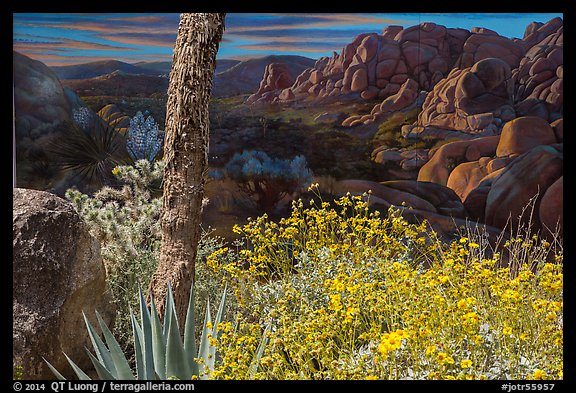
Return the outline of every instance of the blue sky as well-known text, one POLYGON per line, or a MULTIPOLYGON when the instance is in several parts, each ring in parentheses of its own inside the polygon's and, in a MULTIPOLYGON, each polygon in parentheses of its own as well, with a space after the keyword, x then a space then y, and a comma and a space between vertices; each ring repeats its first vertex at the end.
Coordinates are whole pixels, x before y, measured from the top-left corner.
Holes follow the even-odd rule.
MULTIPOLYGON (((352 41, 357 34, 368 32, 381 32, 387 25, 400 25, 407 27, 424 22, 433 22, 449 27, 470 29, 474 27, 485 27, 496 31, 503 36, 522 38, 526 26, 533 21, 545 22, 563 14, 559 13, 536 14, 532 13, 465 14, 403 13, 386 14, 370 13, 279 14, 269 13, 228 13, 226 19, 226 29, 217 58, 231 58, 240 59, 275 54, 300 55, 315 58, 331 55, 333 51, 340 52, 343 46, 352 41)), ((54 13, 44 14, 14 14, 13 46, 15 50, 49 65, 63 65, 110 59, 115 59, 132 63, 143 61, 170 61, 178 26, 179 14, 158 13, 61 14, 54 13)))

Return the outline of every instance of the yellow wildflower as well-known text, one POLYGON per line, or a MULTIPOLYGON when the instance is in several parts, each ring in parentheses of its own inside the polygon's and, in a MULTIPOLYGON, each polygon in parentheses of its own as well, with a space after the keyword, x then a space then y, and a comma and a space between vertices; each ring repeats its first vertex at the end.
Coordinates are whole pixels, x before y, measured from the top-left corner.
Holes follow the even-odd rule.
POLYGON ((536 369, 532 375, 533 379, 538 380, 540 380, 545 379, 546 375, 546 374, 543 370, 537 369, 536 369))
POLYGON ((470 368, 472 364, 472 361, 468 359, 463 359, 460 364, 461 368, 470 368))

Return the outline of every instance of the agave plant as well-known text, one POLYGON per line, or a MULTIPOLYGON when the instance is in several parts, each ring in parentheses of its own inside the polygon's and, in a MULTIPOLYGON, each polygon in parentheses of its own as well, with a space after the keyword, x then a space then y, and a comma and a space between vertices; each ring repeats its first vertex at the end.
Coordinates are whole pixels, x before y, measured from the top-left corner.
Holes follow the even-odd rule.
MULTIPOLYGON (((117 341, 97 311, 96 317, 104 338, 104 342, 83 313, 85 321, 95 354, 86 349, 88 355, 100 379, 113 380, 120 380, 191 379, 194 375, 200 379, 208 379, 214 367, 217 354, 216 349, 210 342, 211 338, 217 339, 219 334, 217 326, 221 322, 224 310, 226 295, 225 289, 213 324, 211 323, 209 299, 198 351, 195 340, 194 285, 191 289, 185 324, 183 342, 180 335, 179 323, 177 319, 172 291, 169 284, 163 325, 161 322, 152 296, 149 310, 140 288, 140 321, 131 313, 136 364, 136 374, 131 368, 117 341)), ((81 380, 92 379, 64 353, 65 356, 77 377, 81 380)), ((66 378, 45 359, 44 359, 55 376, 62 381, 66 378)))

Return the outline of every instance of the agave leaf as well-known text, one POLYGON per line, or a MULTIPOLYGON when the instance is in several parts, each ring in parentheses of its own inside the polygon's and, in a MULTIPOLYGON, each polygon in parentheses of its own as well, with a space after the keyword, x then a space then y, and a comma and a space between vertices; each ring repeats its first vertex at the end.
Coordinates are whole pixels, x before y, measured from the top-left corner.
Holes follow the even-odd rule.
POLYGON ((113 361, 116 368, 117 373, 116 377, 119 379, 130 380, 134 380, 134 376, 127 360, 120 346, 109 329, 104 321, 98 312, 96 312, 96 316, 98 320, 99 324, 104 336, 110 352, 113 361))
POLYGON ((161 322, 156 308, 153 296, 151 294, 151 302, 150 306, 151 310, 151 320, 152 342, 154 369, 160 379, 166 379, 166 339, 163 333, 161 322))
POLYGON ((93 347, 100 362, 102 362, 108 371, 113 375, 117 376, 116 366, 115 365, 110 354, 110 352, 92 325, 87 318, 84 312, 83 313, 84 318, 93 347))
MULTIPOLYGON (((212 337, 217 340, 220 332, 217 327, 222 321, 225 306, 226 298, 227 286, 225 286, 221 300, 212 329, 212 337)), ((209 355, 207 360, 206 358, 206 364, 210 370, 214 369, 216 358, 216 347, 212 345, 209 345, 209 355)))
MULTIPOLYGON (((189 379, 192 377, 191 362, 186 359, 184 348, 180 336, 178 323, 177 322, 175 310, 173 310, 168 321, 165 320, 165 326, 168 326, 167 332, 166 359, 166 375, 168 378, 173 377, 184 380, 189 379)), ((172 308, 174 304, 172 301, 172 308)))
POLYGON ((168 335, 168 331, 169 323, 167 323, 171 320, 171 316, 174 311, 174 306, 173 293, 170 282, 168 282, 167 295, 165 300, 164 317, 163 334, 167 340, 168 335))
POLYGON ((184 331, 184 350, 186 359, 191 363, 191 375, 198 375, 198 365, 194 359, 197 355, 196 351, 195 332, 196 328, 195 323, 195 297, 194 282, 191 287, 189 300, 184 331))
MULTIPOLYGON (((210 307, 210 303, 208 298, 207 303, 206 312, 204 322, 203 329, 200 341, 200 346, 198 356, 198 360, 203 359, 204 365, 206 364, 209 357, 209 351, 210 341, 209 337, 212 333, 212 329, 207 326, 211 324, 210 307)), ((208 379, 208 375, 200 375, 200 379, 208 379)), ((203 373, 206 372, 205 367, 202 367, 203 373)))
POLYGON ((259 364, 265 348, 269 340, 268 333, 271 329, 271 325, 269 323, 265 329, 262 336, 261 340, 258 346, 256 351, 255 356, 248 370, 248 374, 251 378, 257 372, 259 364))
POLYGON ((42 358, 44 361, 48 366, 52 373, 60 380, 66 380, 66 378, 55 368, 43 357, 42 358))
POLYGON ((64 352, 64 355, 71 366, 73 370, 79 379, 80 380, 91 380, 91 378, 80 369, 82 368, 78 367, 64 352))
POLYGON ((141 343, 143 354, 143 379, 150 380, 155 379, 153 352, 152 331, 150 312, 147 307, 141 288, 139 287, 140 302, 141 322, 143 344, 141 343))
POLYGON ((143 334, 142 329, 138 325, 135 316, 131 311, 131 320, 133 332, 134 339, 134 343, 135 357, 136 363, 137 379, 144 379, 144 358, 142 349, 143 339, 143 334))
POLYGON ((101 380, 114 380, 116 379, 109 371, 102 362, 100 362, 87 348, 86 351, 95 368, 96 371, 101 380))

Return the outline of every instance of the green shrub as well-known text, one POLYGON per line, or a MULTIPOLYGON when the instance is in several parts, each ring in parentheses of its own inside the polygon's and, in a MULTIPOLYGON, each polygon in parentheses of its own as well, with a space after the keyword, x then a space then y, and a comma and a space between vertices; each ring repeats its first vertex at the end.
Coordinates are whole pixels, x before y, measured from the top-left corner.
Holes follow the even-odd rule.
POLYGON ((120 190, 105 186, 92 197, 70 188, 65 195, 72 203, 75 209, 88 225, 91 233, 100 243, 102 256, 107 270, 107 280, 117 312, 115 330, 122 345, 129 346, 131 331, 130 309, 138 307, 138 286, 147 288, 151 278, 158 265, 160 240, 160 230, 159 221, 162 199, 152 197, 150 190, 151 185, 156 184, 163 178, 163 161, 151 163, 147 160, 139 160, 132 166, 117 166, 112 172, 123 185, 120 190))
POLYGON ((111 171, 115 166, 130 163, 131 159, 126 150, 126 138, 113 127, 106 124, 96 115, 79 123, 73 122, 64 122, 58 127, 62 137, 50 141, 47 147, 47 151, 52 157, 54 167, 63 175, 67 177, 85 191, 90 192, 115 183, 111 171))
POLYGON ((22 380, 23 378, 23 367, 19 365, 13 363, 13 380, 22 380))
MULTIPOLYGON (((99 240, 107 272, 107 281, 117 310, 114 331, 124 349, 129 350, 132 344, 132 324, 129 311, 138 307, 139 296, 138 287, 147 288, 159 262, 159 251, 161 238, 159 221, 162 204, 160 193, 164 165, 163 161, 150 162, 146 160, 139 160, 132 166, 119 166, 114 169, 114 174, 123 186, 120 190, 109 187, 103 188, 92 197, 71 189, 67 191, 67 197, 72 203, 75 209, 88 225, 91 234, 99 240)), ((212 230, 208 229, 202 233, 198 248, 196 270, 197 315, 203 315, 202 305, 209 299, 214 302, 222 295, 221 276, 209 273, 205 261, 205 257, 224 245, 224 239, 212 236, 212 230)), ((231 298, 225 310, 226 316, 230 316, 235 302, 231 298)))
POLYGON ((259 211, 263 213, 272 214, 278 202, 288 195, 307 187, 312 182, 312 173, 309 168, 305 157, 301 155, 286 160, 275 158, 271 158, 263 151, 248 150, 235 154, 225 167, 226 174, 232 179, 238 182, 239 189, 246 195, 252 198, 259 211))

